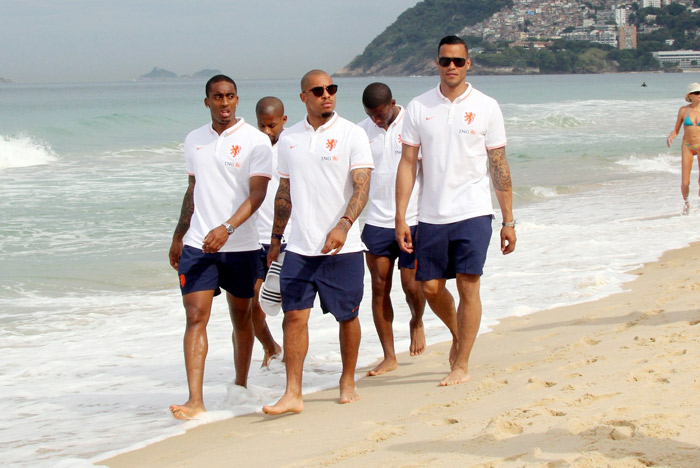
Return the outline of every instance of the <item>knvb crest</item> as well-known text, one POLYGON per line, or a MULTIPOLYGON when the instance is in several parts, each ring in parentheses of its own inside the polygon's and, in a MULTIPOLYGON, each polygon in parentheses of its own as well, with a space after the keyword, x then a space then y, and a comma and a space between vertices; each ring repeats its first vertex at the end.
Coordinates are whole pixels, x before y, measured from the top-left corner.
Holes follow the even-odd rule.
POLYGON ((472 112, 465 112, 465 114, 464 119, 467 124, 471 124, 474 120, 475 118, 475 114, 472 112))
POLYGON ((241 151, 241 147, 237 145, 232 145, 230 152, 230 153, 232 156, 234 158, 239 155, 241 151))
POLYGON ((326 148, 328 151, 332 151, 336 148, 338 141, 335 139, 328 139, 326 142, 326 148))

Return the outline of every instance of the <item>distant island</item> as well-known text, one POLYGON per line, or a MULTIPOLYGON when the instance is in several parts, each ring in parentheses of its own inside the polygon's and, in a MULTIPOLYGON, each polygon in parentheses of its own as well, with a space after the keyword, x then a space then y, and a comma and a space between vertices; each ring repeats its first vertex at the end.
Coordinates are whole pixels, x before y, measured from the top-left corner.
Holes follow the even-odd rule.
POLYGON ((0 77, 0 83, 14 83, 11 80, 0 77))
POLYGON ((154 67, 151 72, 139 76, 135 81, 154 81, 187 80, 208 80, 210 77, 221 73, 218 69, 204 69, 196 72, 191 75, 178 75, 174 72, 158 67, 154 67))

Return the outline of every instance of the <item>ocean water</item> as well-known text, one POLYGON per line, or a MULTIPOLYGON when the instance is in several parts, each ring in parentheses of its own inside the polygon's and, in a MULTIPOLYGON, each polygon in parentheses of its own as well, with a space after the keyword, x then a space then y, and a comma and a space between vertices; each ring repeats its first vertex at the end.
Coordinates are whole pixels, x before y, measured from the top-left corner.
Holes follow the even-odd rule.
MULTIPOLYGON (((188 131, 209 121, 202 83, 127 83, 0 85, 0 347, 1 403, 0 448, 6 466, 90 466, 106 456, 183 432, 194 425, 256 411, 280 397, 284 388, 284 366, 274 361, 269 369, 259 369, 263 350, 256 342, 248 391, 233 386, 231 327, 224 299, 216 300, 209 327, 209 346, 204 391, 209 411, 203 421, 181 423, 169 415, 168 406, 188 399, 182 351, 184 316, 176 275, 168 264, 167 253, 187 182, 181 144, 188 131)), ((680 136, 670 150, 664 145, 689 82, 700 81, 698 74, 679 74, 643 74, 469 77, 469 82, 500 101, 508 130, 507 155, 513 176, 518 240, 515 254, 501 256, 495 234, 482 281, 483 333, 504 317, 595 299, 620 291, 624 283, 634 278, 627 272, 669 250, 700 240, 697 165, 691 178, 692 214, 680 217, 680 136)), ((335 321, 314 309, 310 323, 310 347, 304 374, 305 392, 336 386, 341 366, 335 321)), ((290 123, 302 119, 305 111, 298 97, 298 80, 239 81, 239 115, 254 124, 254 104, 261 96, 276 95, 285 101, 290 123)), ((360 310, 363 335, 358 368, 369 365, 382 355, 371 318, 369 274, 365 275, 366 295, 360 310)), ((359 96, 371 78, 339 79, 338 113, 356 122, 364 118, 359 96)), ((437 77, 386 78, 400 104, 437 84, 437 77)), ((397 282, 394 293, 397 351, 408 350, 408 314, 397 282)), ((424 320, 429 344, 449 339, 447 331, 428 309, 424 320)), ((280 315, 267 319, 278 342, 282 340, 280 315)))

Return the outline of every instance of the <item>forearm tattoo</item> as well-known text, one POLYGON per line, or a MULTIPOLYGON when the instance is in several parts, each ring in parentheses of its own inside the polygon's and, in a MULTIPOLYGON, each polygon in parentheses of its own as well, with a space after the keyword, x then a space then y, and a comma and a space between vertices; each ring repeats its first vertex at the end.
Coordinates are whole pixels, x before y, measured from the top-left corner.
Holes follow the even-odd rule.
POLYGON ((195 182, 190 181, 188 188, 184 196, 179 220, 175 230, 175 235, 184 236, 190 227, 190 223, 194 210, 194 199, 193 195, 195 182))
POLYGON ((280 178, 279 187, 275 197, 274 210, 274 220, 272 233, 282 235, 290 217, 292 206, 290 192, 290 185, 289 178, 280 178))
POLYGON ((371 169, 366 168, 352 170, 353 193, 347 207, 345 214, 354 221, 356 221, 367 203, 369 194, 371 169))
POLYGON ((489 162, 489 167, 491 179, 495 189, 501 191, 512 191, 512 186, 511 177, 508 163, 506 159, 505 151, 505 147, 496 148, 487 151, 489 162))

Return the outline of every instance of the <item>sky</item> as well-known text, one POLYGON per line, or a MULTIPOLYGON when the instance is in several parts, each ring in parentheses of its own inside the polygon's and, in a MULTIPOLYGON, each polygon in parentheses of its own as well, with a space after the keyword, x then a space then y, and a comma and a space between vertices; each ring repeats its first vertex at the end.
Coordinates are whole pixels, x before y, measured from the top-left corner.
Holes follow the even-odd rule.
POLYGON ((179 75, 190 75, 202 69, 232 70, 237 78, 294 78, 313 68, 320 68, 332 73, 346 65, 405 10, 415 5, 419 0, 154 0, 0 0, 0 77, 17 82, 89 82, 130 80, 159 67, 172 71, 179 75))

